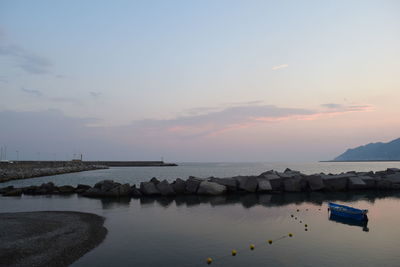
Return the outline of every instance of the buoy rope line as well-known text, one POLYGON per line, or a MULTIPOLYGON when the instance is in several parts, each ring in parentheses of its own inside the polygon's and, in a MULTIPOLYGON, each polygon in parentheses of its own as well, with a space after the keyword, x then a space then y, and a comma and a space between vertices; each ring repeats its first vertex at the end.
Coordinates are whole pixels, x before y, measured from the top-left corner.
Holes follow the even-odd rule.
MULTIPOLYGON (((281 236, 277 238, 268 240, 263 242, 260 242, 256 244, 250 244, 249 249, 244 250, 246 249, 237 250, 233 249, 231 252, 231 254, 227 254, 222 256, 212 258, 210 257, 206 259, 206 264, 210 264, 215 261, 219 261, 226 258, 230 257, 235 256, 240 253, 240 254, 247 253, 255 249, 255 247, 263 244, 267 244, 271 245, 275 242, 279 241, 288 237, 292 237, 295 236, 291 233, 289 233, 289 234, 281 236)), ((299 218, 299 223, 303 224, 304 222, 305 231, 308 231, 308 226, 303 220, 299 218)), ((297 221, 298 217, 293 214, 289 216, 295 220, 297 221)), ((203 263, 204 264, 199 264, 193 266, 201 266, 205 264, 203 263)), ((299 213, 301 209, 297 209, 296 212, 299 213)), ((308 211, 308 209, 305 210, 308 211)), ((320 208, 319 211, 321 210, 320 208)))

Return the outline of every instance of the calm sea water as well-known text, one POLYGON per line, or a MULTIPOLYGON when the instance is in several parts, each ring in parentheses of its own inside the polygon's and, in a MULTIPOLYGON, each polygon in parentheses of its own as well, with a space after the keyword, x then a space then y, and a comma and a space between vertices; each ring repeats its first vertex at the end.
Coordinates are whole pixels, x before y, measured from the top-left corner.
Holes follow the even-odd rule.
POLYGON ((153 177, 172 181, 178 177, 186 179, 190 176, 203 177, 203 178, 212 176, 217 177, 230 177, 240 175, 257 175, 265 171, 270 170, 283 171, 287 168, 300 171, 306 174, 310 174, 323 172, 328 173, 337 173, 351 171, 371 171, 385 170, 386 168, 395 167, 400 168, 400 162, 375 162, 353 163, 317 162, 311 163, 179 163, 179 166, 173 167, 122 167, 76 173, 42 177, 30 179, 12 181, 5 183, 1 183, 0 187, 11 185, 18 186, 40 185, 42 183, 51 181, 58 185, 71 185, 75 186, 80 183, 92 185, 99 181, 106 179, 111 179, 123 183, 138 184, 143 181, 147 181, 153 177))
MULTIPOLYGON (((109 232, 104 242, 73 264, 73 266, 208 266, 205 262, 207 257, 214 258, 213 266, 399 266, 400 258, 400 232, 397 227, 400 223, 400 193, 359 192, 355 193, 303 193, 263 195, 252 194, 212 197, 190 196, 173 198, 153 198, 112 200, 90 199, 75 195, 67 196, 42 196, 0 197, 0 212, 51 210, 64 210, 90 212, 106 217, 105 225, 109 232), (369 221, 367 225, 356 225, 350 222, 330 220, 327 211, 327 201, 349 204, 361 208, 369 209, 369 221), (234 257, 230 256, 231 249, 237 250, 238 254, 234 257), (251 243, 257 245, 253 251, 248 248, 251 243), (294 237, 279 238, 293 232, 294 237), (265 242, 270 239, 276 240, 270 245, 265 242), (304 230, 304 224, 308 224, 308 231, 304 230), (297 219, 291 218, 292 213, 297 219)), ((318 163, 309 165, 227 164, 188 164, 173 168, 120 168, 19 181, 31 184, 52 180, 58 184, 66 184, 69 178, 70 184, 81 183, 92 184, 104 178, 133 183, 148 179, 153 176, 169 179, 191 175, 203 177, 212 176, 229 176, 243 174, 256 174, 269 169, 281 170, 288 167, 308 173, 321 172, 338 172, 350 170, 380 170, 389 167, 399 167, 397 163, 353 163, 345 164, 318 163)))

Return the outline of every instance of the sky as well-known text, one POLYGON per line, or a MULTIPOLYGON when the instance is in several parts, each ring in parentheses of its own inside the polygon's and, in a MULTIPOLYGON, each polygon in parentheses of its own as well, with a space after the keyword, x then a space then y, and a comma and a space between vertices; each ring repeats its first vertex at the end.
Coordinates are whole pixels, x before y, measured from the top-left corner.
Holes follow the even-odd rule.
POLYGON ((81 1, 75 0, 43 1, 0 0, 0 145, 7 146, 7 159, 71 159, 74 154, 82 153, 87 160, 163 160, 171 162, 293 162, 312 161, 332 159, 349 148, 372 142, 385 142, 400 137, 400 1, 237 1, 233 0, 203 1, 81 1))

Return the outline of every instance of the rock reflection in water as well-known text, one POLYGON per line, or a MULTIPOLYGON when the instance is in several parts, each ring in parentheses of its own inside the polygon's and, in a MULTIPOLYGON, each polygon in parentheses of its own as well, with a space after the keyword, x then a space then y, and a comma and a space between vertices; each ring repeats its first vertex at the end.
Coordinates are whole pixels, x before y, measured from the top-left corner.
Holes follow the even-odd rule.
POLYGON ((394 192, 373 192, 369 191, 361 192, 362 191, 356 193, 342 192, 323 193, 321 192, 299 193, 269 194, 232 194, 216 196, 188 195, 182 195, 174 197, 140 197, 140 204, 144 207, 152 207, 148 204, 152 204, 156 203, 163 207, 168 207, 175 202, 176 206, 186 205, 187 207, 196 206, 202 204, 209 204, 212 206, 241 204, 243 207, 248 208, 259 205, 268 207, 275 206, 284 206, 292 204, 296 204, 309 203, 317 205, 321 205, 325 202, 332 201, 352 202, 362 200, 374 203, 376 199, 381 199, 389 197, 396 198, 400 198, 400 193, 394 192))

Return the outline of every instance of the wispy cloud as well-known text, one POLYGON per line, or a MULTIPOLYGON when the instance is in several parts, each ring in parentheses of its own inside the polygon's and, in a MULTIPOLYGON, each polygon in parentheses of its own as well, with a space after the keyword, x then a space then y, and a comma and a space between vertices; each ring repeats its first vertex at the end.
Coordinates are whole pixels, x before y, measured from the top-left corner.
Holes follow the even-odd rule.
POLYGON ((82 102, 78 99, 70 97, 53 97, 48 99, 55 102, 65 103, 78 104, 82 104, 82 102))
POLYGON ((16 65, 23 70, 29 73, 34 74, 45 74, 50 72, 51 62, 46 58, 42 56, 37 55, 17 45, 13 44, 8 44, 0 40, 0 56, 4 56, 12 58, 16 61, 16 65))
POLYGON ((43 94, 40 90, 34 89, 27 89, 22 87, 20 90, 25 93, 36 97, 40 97, 44 95, 43 94))
POLYGON ((332 109, 339 108, 343 107, 342 106, 341 104, 332 103, 328 103, 326 104, 322 104, 321 107, 332 109))
POLYGON ((277 70, 282 69, 289 67, 289 65, 287 64, 280 64, 282 65, 277 65, 272 67, 271 69, 273 70, 277 70))
POLYGON ((371 106, 365 105, 341 106, 334 109, 315 109, 293 108, 280 107, 269 105, 254 104, 252 105, 244 105, 228 107, 221 110, 201 108, 202 113, 191 113, 171 119, 161 119, 143 120, 135 121, 130 125, 125 127, 124 131, 131 132, 140 133, 144 135, 173 135, 179 137, 183 137, 190 138, 202 136, 214 135, 231 130, 250 127, 261 124, 272 123, 290 119, 297 120, 313 120, 322 118, 325 116, 334 116, 350 112, 361 112, 371 110, 371 106))

